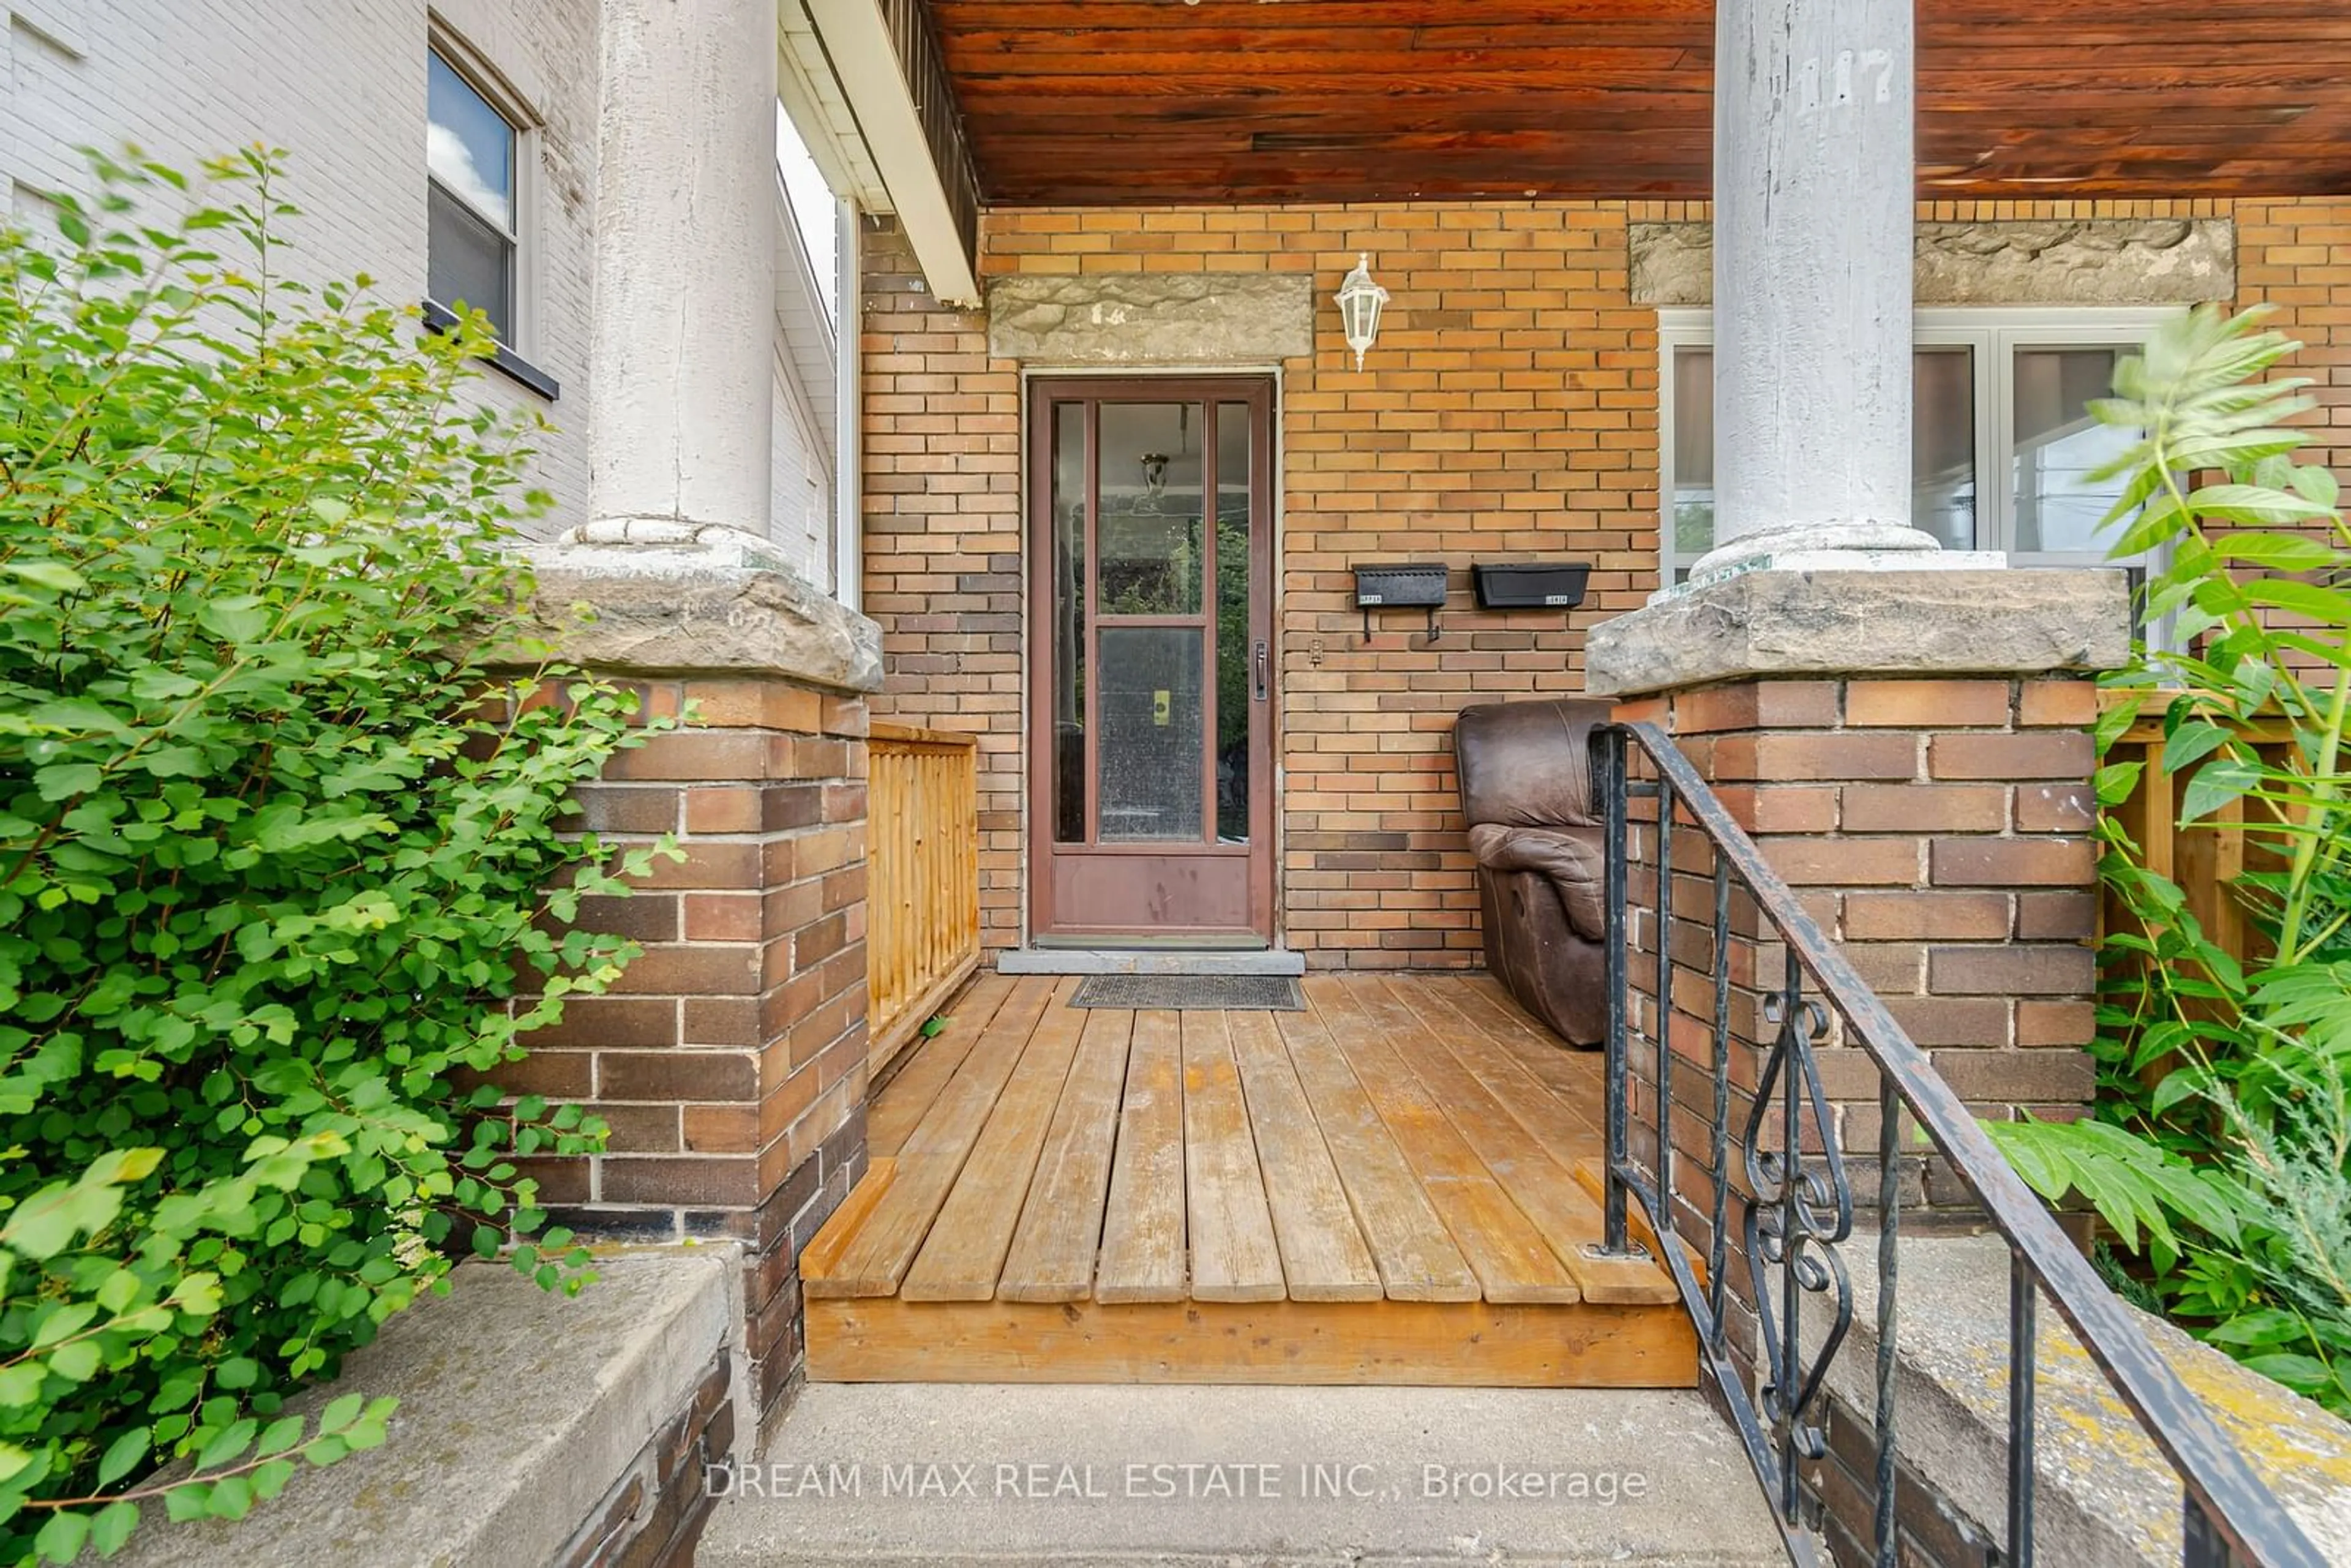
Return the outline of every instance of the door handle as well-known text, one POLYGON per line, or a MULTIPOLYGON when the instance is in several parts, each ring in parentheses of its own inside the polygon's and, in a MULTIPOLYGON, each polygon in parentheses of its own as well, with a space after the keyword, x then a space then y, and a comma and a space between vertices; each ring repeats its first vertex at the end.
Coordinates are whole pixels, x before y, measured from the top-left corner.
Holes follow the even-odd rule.
POLYGON ((1269 694, 1269 646, 1266 640, 1259 639, 1253 644, 1253 662, 1255 675, 1254 698, 1259 702, 1267 701, 1269 694))

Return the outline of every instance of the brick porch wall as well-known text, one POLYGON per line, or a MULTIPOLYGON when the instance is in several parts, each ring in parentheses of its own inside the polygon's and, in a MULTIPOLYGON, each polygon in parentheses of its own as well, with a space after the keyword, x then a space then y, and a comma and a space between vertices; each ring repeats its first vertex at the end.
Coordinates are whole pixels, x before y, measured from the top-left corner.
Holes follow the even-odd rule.
MULTIPOLYGON (((1625 225, 1705 217, 1706 203, 1510 203, 989 211, 983 225, 982 272, 1311 271, 1320 304, 1315 355, 1282 365, 1279 760, 1285 770, 1278 900, 1288 941, 1318 967, 1440 967, 1477 962, 1477 900, 1462 834, 1447 733, 1459 706, 1582 687, 1582 627, 1637 606, 1656 585, 1658 453, 1656 315, 1629 305, 1625 225), (1432 648, 1409 615, 1386 616, 1367 645, 1348 595, 1351 561, 1443 558, 1458 569, 1446 636, 1432 648), (1463 567, 1501 554, 1592 559, 1591 600, 1573 615, 1474 613, 1463 567), (1354 371, 1327 298, 1361 249, 1395 295, 1366 369, 1354 371)), ((869 225, 864 239, 866 610, 884 626, 888 682, 876 715, 980 735, 984 944, 1018 945, 1024 883, 1019 367, 987 356, 983 314, 944 309, 926 291, 899 235, 869 225)), ((2310 344, 2294 369, 2321 378, 2312 424, 2332 431, 2331 460, 2351 466, 2351 199, 2332 201, 1922 202, 1920 218, 1953 222, 2086 217, 2233 216, 2240 224, 2241 303, 2265 298, 2282 307, 2277 324, 2310 344)))
POLYGON ((569 998, 560 1025, 527 1037, 531 1055, 495 1077, 508 1091, 583 1102, 612 1127, 607 1154, 592 1159, 528 1161, 557 1221, 590 1236, 643 1240, 725 1237, 744 1243, 753 1397, 764 1414, 788 1391, 803 1360, 797 1254, 865 1170, 866 1031, 865 705, 774 679, 635 682, 648 715, 674 716, 691 704, 697 721, 615 758, 602 781, 578 791, 583 825, 616 843, 674 833, 685 860, 661 863, 631 898, 583 901, 582 924, 634 937, 644 949, 609 996, 569 998))
MULTIPOLYGON (((2089 679, 1993 679, 1754 680, 1617 704, 1618 717, 1661 725, 1815 920, 1958 1094, 1981 1116, 2061 1116, 2091 1098, 2096 892, 2090 724, 2097 693, 2089 679)), ((1711 862, 1695 828, 1686 826, 1676 842, 1674 1024, 1677 1106, 1709 1104, 1713 957, 1706 944, 1711 862)), ((1857 1049, 1840 1044, 1834 1032, 1815 1047, 1836 1137, 1860 1170, 1876 1157, 1878 1073, 1857 1049)), ((1782 975, 1782 949, 1754 919, 1733 916, 1733 1032, 1745 1042, 1770 1040, 1756 1003, 1782 975)), ((1636 835, 1633 975, 1636 1010, 1654 1007, 1654 880, 1652 829, 1636 835)), ((1694 1180, 1708 1154, 1702 1115, 1684 1114, 1675 1141, 1694 1180)), ((1734 1050, 1731 1127, 1742 1127, 1758 1063, 1734 1050)), ((1635 1051, 1642 1124, 1652 1124, 1654 1070, 1635 1051)), ((1909 1201, 1965 1204, 1965 1195, 1939 1189, 1931 1167, 1928 1188, 1909 1201)), ((1856 1175, 1856 1190, 1874 1190, 1874 1176, 1856 1175)))
MULTIPOLYGON (((1771 864, 1972 1112, 1991 1118, 2075 1115, 2095 1090, 2093 936, 2096 918, 2091 739, 2097 689, 2088 678, 1754 679, 1617 704, 1617 716, 1663 727, 1771 864)), ((1673 842, 1669 1026, 1678 1229, 1699 1260, 1711 1247, 1712 1013, 1718 968, 1730 975, 1729 1123, 1733 1172, 1774 1028, 1761 1005, 1784 975, 1785 949, 1734 881, 1730 939, 1718 954, 1711 940, 1713 855, 1685 815, 1673 842)), ((1805 1113, 1804 1145, 1834 1139, 1860 1218, 1843 1252, 1854 1270, 1871 1268, 1879 1181, 1880 1073, 1834 1019, 1813 1046, 1828 1108, 1825 1128, 1805 1113)), ((1635 1157, 1655 1172, 1658 1088, 1654 1052, 1657 946, 1655 801, 1633 800, 1630 894, 1635 1157)), ((1830 1455, 1802 1467, 1808 1514, 1823 1519, 1836 1563, 1865 1562, 1853 1545, 1872 1533, 1875 1436, 1868 1413, 1823 1396, 1830 1455)), ((1985 1542, 1907 1464, 1896 1501, 1906 1561, 1942 1568, 1985 1568, 1985 1542)), ((1948 1166, 1904 1133, 1898 1195, 1905 1231, 1976 1223, 1973 1201, 1948 1166)), ((1729 1356, 1753 1388, 1761 1339, 1737 1197, 1750 1186, 1736 1173, 1726 1214, 1729 1356)), ((1759 1141, 1782 1146, 1775 1112, 1759 1141)))

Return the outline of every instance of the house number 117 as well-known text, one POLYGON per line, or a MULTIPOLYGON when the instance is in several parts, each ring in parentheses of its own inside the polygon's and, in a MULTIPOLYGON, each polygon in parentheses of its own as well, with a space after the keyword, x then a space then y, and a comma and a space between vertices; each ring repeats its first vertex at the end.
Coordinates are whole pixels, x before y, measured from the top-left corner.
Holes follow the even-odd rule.
MULTIPOLYGON (((1883 105, 1891 102, 1892 54, 1887 49, 1874 48, 1858 51, 1840 50, 1828 64, 1828 105, 1831 109, 1856 102, 1855 75, 1862 77, 1861 90, 1868 92, 1873 102, 1883 105)), ((1823 62, 1821 57, 1811 57, 1794 64, 1794 82, 1797 111, 1801 116, 1817 112, 1823 106, 1823 62)))

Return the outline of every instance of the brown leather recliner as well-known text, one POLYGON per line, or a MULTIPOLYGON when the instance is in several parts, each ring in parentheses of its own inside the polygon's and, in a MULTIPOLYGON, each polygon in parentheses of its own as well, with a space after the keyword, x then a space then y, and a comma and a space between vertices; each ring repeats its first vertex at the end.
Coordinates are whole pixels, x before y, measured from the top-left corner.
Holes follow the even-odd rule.
POLYGON ((1600 809, 1591 781, 1589 739, 1592 727, 1606 721, 1611 705, 1598 700, 1556 699, 1468 707, 1458 716, 1455 747, 1468 840, 1476 862, 1487 967, 1525 1008, 1573 1045, 1598 1045, 1605 1035, 1604 859, 1600 809))

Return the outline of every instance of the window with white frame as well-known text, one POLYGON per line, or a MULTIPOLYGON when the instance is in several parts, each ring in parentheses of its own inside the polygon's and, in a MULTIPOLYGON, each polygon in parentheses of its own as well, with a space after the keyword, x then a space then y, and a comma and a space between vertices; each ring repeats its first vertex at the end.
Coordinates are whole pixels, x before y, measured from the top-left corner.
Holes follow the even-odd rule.
POLYGON ((445 308, 472 308, 486 313, 500 344, 519 347, 523 268, 522 131, 517 122, 436 45, 428 51, 428 292, 431 302, 445 308))
MULTIPOLYGON (((2098 528, 2123 481, 2090 482, 2086 476, 2129 444, 2133 435, 2098 423, 2088 413, 2089 401, 2107 395, 2116 366, 2175 311, 2019 308, 2008 309, 1921 309, 1914 315, 1914 524, 1951 549, 2005 551, 2014 567, 2105 565, 2113 531, 2098 528)), ((1680 581, 1714 543, 1711 311, 1661 310, 1661 525, 1667 581, 1680 581)))

